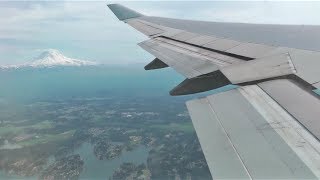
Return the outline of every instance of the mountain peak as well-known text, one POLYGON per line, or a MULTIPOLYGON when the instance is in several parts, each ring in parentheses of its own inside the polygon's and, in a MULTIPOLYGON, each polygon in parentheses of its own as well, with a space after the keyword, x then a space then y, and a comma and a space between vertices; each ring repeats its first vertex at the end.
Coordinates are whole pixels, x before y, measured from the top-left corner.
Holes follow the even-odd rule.
MULTIPOLYGON (((58 50, 52 49, 48 49, 41 53, 35 60, 31 62, 18 65, 2 66, 2 68, 11 68, 30 67, 46 67, 65 66, 88 66, 97 65, 97 63, 96 62, 81 60, 70 58, 65 56, 60 52, 58 50)), ((0 67, 1 69, 1 65, 0 67)))
POLYGON ((47 49, 49 50, 44 50, 37 58, 37 59, 41 59, 47 57, 52 57, 63 56, 61 52, 55 49, 47 49))

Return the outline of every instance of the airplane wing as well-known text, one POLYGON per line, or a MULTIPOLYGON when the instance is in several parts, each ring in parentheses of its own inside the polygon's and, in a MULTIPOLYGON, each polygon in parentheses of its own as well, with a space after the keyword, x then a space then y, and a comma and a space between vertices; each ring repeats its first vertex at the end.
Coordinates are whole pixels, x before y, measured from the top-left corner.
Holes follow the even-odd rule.
POLYGON ((320 26, 280 25, 270 25, 206 22, 174 19, 146 16, 117 4, 110 4, 109 7, 119 19, 149 37, 149 40, 139 43, 143 49, 155 56, 154 60, 145 67, 146 70, 171 67, 186 77, 184 81, 171 90, 170 95, 183 95, 211 90, 232 84, 237 85, 236 89, 214 94, 204 98, 188 101, 187 106, 213 179, 320 179, 320 96, 313 91, 320 87, 320 26))

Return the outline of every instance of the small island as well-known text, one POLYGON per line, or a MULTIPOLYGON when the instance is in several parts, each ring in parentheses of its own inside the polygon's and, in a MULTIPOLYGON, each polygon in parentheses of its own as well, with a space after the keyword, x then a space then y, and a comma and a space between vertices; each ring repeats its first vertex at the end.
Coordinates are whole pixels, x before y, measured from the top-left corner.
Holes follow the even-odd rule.
POLYGON ((121 164, 120 168, 116 170, 113 174, 112 178, 113 180, 130 179, 145 180, 149 180, 151 177, 150 171, 147 169, 145 164, 136 165, 132 163, 125 163, 121 164))
POLYGON ((115 158, 119 156, 122 152, 124 148, 124 146, 119 144, 114 144, 107 142, 103 141, 99 141, 94 147, 94 153, 96 157, 100 160, 110 160, 115 158))
POLYGON ((40 177, 40 179, 49 180, 62 180, 66 179, 70 180, 74 180, 78 179, 81 172, 82 172, 84 163, 82 159, 81 160, 80 155, 72 155, 67 157, 66 157, 59 160, 54 163, 44 170, 40 177))

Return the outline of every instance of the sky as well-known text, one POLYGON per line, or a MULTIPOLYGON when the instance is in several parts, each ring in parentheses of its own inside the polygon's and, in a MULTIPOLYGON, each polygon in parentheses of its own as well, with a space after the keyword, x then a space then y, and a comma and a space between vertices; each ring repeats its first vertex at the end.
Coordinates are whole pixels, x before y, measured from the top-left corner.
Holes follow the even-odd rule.
POLYGON ((146 37, 127 25, 119 21, 107 7, 108 3, 119 3, 147 15, 207 21, 232 22, 272 24, 291 24, 320 25, 320 2, 304 2, 288 1, 284 2, 266 1, 155 1, 6 1, 0 0, 0 65, 18 64, 31 61, 42 52, 47 49, 56 49, 60 51, 68 57, 99 62, 107 64, 127 64, 146 63, 152 60, 152 56, 140 48, 136 44, 147 39, 146 37))

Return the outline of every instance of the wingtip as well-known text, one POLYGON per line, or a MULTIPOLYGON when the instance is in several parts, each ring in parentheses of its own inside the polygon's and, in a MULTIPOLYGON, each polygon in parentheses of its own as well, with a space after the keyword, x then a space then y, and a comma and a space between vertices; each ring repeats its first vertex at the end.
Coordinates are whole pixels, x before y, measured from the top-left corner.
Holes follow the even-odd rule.
POLYGON ((107 5, 111 10, 110 6, 111 7, 115 5, 120 5, 116 3, 107 3, 107 5))
POLYGON ((110 9, 110 5, 111 6, 115 3, 107 3, 107 5, 110 9))
POLYGON ((127 19, 136 18, 144 15, 142 15, 142 14, 126 7, 119 4, 111 3, 112 4, 107 4, 107 5, 111 11, 115 14, 118 19, 122 21, 127 19))

